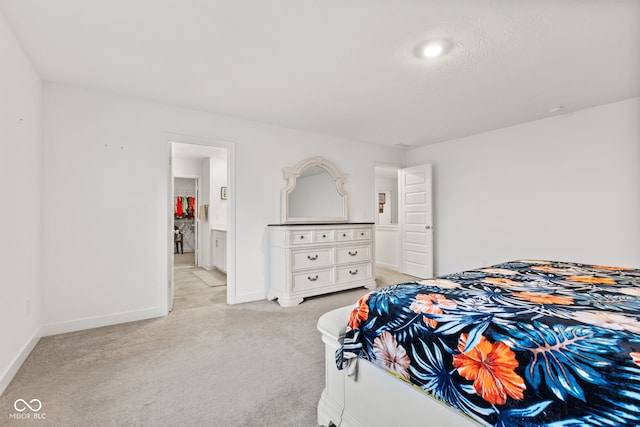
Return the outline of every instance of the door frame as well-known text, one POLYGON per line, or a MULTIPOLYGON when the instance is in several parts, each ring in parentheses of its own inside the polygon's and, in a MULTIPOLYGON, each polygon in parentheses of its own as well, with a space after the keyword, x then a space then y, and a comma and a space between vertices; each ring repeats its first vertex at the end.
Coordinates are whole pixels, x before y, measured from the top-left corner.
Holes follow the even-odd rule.
POLYGON ((173 290, 173 181, 173 173, 171 143, 180 143, 215 148, 223 148, 227 150, 227 181, 228 185, 227 208, 227 304, 235 304, 237 299, 236 288, 236 201, 235 193, 236 179, 235 143, 224 140, 170 133, 163 133, 162 139, 169 151, 169 160, 166 164, 167 170, 165 175, 169 177, 166 190, 167 204, 170 208, 166 212, 167 218, 165 231, 171 240, 166 242, 172 246, 167 251, 166 261, 168 278, 160 284, 161 305, 164 313, 169 314, 172 303, 169 299, 170 294, 173 290))

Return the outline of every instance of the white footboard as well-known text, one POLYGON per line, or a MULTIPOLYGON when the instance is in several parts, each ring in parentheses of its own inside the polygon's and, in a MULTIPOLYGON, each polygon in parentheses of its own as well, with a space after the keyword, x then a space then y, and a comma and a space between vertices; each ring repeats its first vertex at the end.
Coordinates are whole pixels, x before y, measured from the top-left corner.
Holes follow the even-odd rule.
POLYGON ((399 425, 426 425, 456 427, 465 427, 478 426, 475 422, 451 408, 425 394, 365 360, 358 360, 357 375, 347 376, 346 370, 337 370, 335 362, 335 352, 339 346, 339 340, 343 336, 352 306, 332 310, 319 318, 318 327, 325 345, 325 386, 318 404, 318 423, 322 426, 333 425, 343 427, 370 427, 399 425))
POLYGON ((344 408, 344 384, 346 375, 344 370, 339 371, 336 366, 335 361, 335 353, 340 344, 339 341, 343 336, 352 307, 348 306, 325 313, 319 320, 317 326, 322 335, 322 339, 325 345, 325 386, 318 404, 318 423, 322 426, 328 427, 332 423, 338 427, 342 419, 344 408))

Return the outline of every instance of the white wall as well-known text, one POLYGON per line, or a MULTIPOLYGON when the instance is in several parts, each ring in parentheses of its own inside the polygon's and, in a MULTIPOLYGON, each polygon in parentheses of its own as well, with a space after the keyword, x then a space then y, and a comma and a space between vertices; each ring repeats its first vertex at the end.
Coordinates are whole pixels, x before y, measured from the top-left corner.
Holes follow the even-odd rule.
POLYGON ((221 199, 221 187, 228 187, 227 174, 227 163, 226 152, 225 156, 217 155, 210 157, 211 199, 209 209, 209 223, 213 225, 222 226, 227 226, 227 218, 228 200, 221 199))
POLYGON ((372 221, 374 217, 371 200, 374 161, 390 161, 401 164, 405 154, 398 150, 374 147, 351 141, 287 129, 110 94, 55 84, 46 83, 44 87, 43 126, 44 143, 43 154, 43 246, 44 319, 47 334, 160 315, 164 290, 167 282, 167 184, 168 164, 165 132, 234 142, 236 160, 234 196, 236 205, 236 294, 232 296, 233 303, 265 298, 268 257, 267 224, 280 222, 280 190, 286 185, 282 169, 310 156, 324 156, 348 175, 345 188, 351 195, 349 210, 351 221, 372 221), (140 208, 125 213, 122 206, 140 208))
POLYGON ((194 196, 195 198, 196 193, 195 189, 196 185, 196 181, 192 178, 175 178, 174 183, 174 198, 177 198, 179 196, 194 196))
POLYGON ((632 99, 412 150, 406 156, 409 166, 431 162, 434 167, 434 195, 436 272, 440 274, 521 258, 533 258, 640 267, 640 98, 632 99))
POLYGON ((400 257, 401 253, 401 240, 400 227, 397 225, 375 225, 375 261, 377 266, 397 271, 400 271, 401 265, 401 261, 400 257))
POLYGON ((198 225, 198 255, 197 264, 202 267, 209 269, 213 268, 211 245, 211 235, 209 218, 200 217, 199 206, 210 205, 212 196, 211 179, 211 158, 206 158, 200 160, 203 173, 200 183, 200 197, 197 201, 196 209, 198 225))
POLYGON ((178 158, 174 157, 172 160, 172 165, 175 177, 194 178, 202 178, 202 161, 198 159, 178 158))
POLYGON ((0 248, 0 269, 2 276, 0 287, 0 389, 2 393, 21 364, 40 337, 39 330, 41 322, 41 208, 40 204, 41 190, 41 121, 42 85, 40 79, 7 25, 4 17, 0 14, 0 103, 0 181, 3 189, 0 216, 2 227, 2 244, 0 248))

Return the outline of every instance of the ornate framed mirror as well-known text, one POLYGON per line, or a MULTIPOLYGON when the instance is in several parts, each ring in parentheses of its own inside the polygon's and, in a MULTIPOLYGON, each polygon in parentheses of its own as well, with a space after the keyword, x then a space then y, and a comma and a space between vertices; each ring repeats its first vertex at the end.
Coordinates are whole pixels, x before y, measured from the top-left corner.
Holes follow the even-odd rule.
POLYGON ((284 168, 284 177, 288 180, 286 186, 282 191, 282 223, 286 224, 305 223, 329 223, 346 222, 348 218, 348 196, 343 187, 346 175, 340 172, 332 163, 321 157, 314 157, 299 162, 296 166, 284 168))

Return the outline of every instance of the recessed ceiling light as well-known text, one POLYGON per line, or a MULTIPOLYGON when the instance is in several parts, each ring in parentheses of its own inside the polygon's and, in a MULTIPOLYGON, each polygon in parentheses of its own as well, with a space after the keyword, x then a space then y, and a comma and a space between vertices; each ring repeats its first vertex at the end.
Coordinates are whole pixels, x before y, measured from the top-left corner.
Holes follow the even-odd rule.
POLYGON ((414 55, 421 59, 432 59, 441 56, 450 52, 453 47, 453 43, 447 39, 434 39, 425 41, 417 45, 414 49, 414 55))

